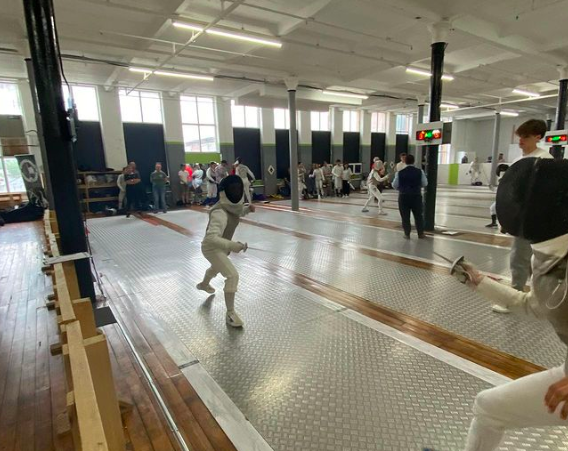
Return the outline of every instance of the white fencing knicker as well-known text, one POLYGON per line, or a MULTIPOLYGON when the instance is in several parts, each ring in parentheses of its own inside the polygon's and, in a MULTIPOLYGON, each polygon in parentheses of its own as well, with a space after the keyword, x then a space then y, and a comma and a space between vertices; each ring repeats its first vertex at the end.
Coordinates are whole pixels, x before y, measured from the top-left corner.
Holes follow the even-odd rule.
POLYGON ((366 210, 369 205, 372 201, 373 199, 377 199, 378 201, 378 205, 379 213, 382 213, 382 195, 380 191, 377 186, 371 183, 369 184, 368 185, 368 198, 364 207, 363 206, 363 210, 366 210))

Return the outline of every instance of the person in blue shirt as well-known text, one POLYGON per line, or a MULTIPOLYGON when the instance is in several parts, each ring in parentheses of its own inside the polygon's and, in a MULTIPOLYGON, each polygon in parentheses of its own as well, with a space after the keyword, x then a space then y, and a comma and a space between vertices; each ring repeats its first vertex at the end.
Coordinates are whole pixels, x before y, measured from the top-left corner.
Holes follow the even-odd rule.
POLYGON ((428 182, 425 175, 424 171, 413 166, 416 158, 412 155, 407 155, 405 163, 408 165, 396 173, 395 178, 392 184, 395 189, 399 191, 399 209, 405 238, 410 240, 411 226, 410 217, 411 211, 414 218, 415 224, 419 239, 425 238, 424 229, 423 209, 422 198, 422 188, 427 186, 428 182))

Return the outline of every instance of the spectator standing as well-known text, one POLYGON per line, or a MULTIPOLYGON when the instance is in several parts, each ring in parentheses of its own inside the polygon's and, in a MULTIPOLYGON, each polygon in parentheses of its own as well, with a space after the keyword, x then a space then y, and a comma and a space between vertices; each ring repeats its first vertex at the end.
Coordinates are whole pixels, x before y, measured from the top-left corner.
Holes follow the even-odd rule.
POLYGON ((406 166, 400 171, 396 173, 393 183, 393 187, 399 191, 399 209, 405 238, 410 240, 411 226, 410 217, 411 211, 414 218, 416 228, 419 238, 425 238, 422 199, 422 194, 421 189, 428 184, 424 171, 414 166, 415 159, 413 155, 406 155, 406 166))
POLYGON ((183 205, 187 205, 189 202, 189 175, 185 168, 185 164, 180 164, 180 170, 178 174, 180 182, 181 197, 181 201, 183 205))
POLYGON ((344 163, 341 177, 342 179, 342 195, 348 197, 349 197, 350 193, 351 185, 350 183, 351 177, 353 173, 351 169, 350 168, 348 163, 344 163))
POLYGON ((217 164, 213 161, 209 163, 209 167, 206 172, 207 192, 207 197, 203 205, 211 205, 216 203, 217 199, 217 185, 215 175, 215 171, 217 164))
POLYGON ((203 183, 204 172, 199 164, 195 164, 193 173, 192 186, 194 190, 194 203, 199 204, 201 201, 201 196, 203 191, 202 187, 203 183))
POLYGON ((407 154, 405 153, 401 153, 400 156, 400 161, 396 166, 396 172, 398 172, 404 169, 407 165, 406 158, 407 158, 407 154))
POLYGON ((334 189, 337 197, 341 197, 343 195, 341 194, 342 188, 342 180, 343 168, 340 160, 336 160, 336 163, 332 170, 333 184, 334 189))
POLYGON ((155 170, 150 176, 150 181, 152 185, 152 189, 154 204, 154 212, 161 210, 165 213, 167 213, 166 195, 166 186, 169 182, 169 178, 166 173, 162 171, 162 166, 160 162, 155 163, 155 170))
POLYGON ((129 218, 133 209, 140 211, 142 207, 144 190, 139 172, 137 171, 135 162, 130 162, 128 168, 127 172, 124 177, 126 185, 126 198, 127 200, 126 217, 129 218))
POLYGON ((128 166, 124 166, 122 170, 122 173, 118 176, 117 181, 117 185, 119 189, 118 204, 118 206, 119 210, 123 210, 125 208, 126 190, 126 186, 125 175, 127 174, 128 170, 128 166))

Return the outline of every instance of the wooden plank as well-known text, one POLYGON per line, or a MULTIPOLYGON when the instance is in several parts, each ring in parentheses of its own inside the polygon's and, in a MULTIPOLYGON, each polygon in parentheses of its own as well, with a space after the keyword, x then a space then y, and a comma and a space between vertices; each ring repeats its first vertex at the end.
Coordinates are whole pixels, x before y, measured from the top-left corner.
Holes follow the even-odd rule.
POLYGON ((83 298, 72 301, 72 305, 75 315, 77 319, 80 323, 83 336, 84 339, 90 338, 98 335, 99 333, 96 327, 92 303, 89 298, 83 298))
POLYGON ((56 302, 57 310, 59 310, 62 324, 67 324, 76 320, 76 318, 66 280, 66 277, 64 272, 63 265, 58 263, 54 265, 55 277, 58 297, 56 302))
POLYGON ((80 438, 80 443, 75 443, 75 446, 82 451, 108 451, 122 448, 110 448, 106 439, 100 412, 97 405, 97 400, 87 353, 83 344, 83 340, 79 322, 76 321, 67 325, 69 359, 73 382, 73 389, 77 419, 80 438))
POLYGON ((99 335, 83 340, 84 347, 89 364, 90 372, 93 382, 96 398, 97 405, 101 415, 104 431, 108 445, 110 450, 121 450, 125 448, 125 441, 120 411, 117 397, 114 382, 108 347, 104 333, 99 335))

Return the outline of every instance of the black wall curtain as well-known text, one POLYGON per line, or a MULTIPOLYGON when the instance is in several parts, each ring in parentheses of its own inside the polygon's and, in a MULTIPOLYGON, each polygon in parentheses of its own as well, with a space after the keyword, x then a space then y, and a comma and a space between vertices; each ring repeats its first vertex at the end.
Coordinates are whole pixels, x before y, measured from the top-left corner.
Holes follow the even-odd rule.
POLYGON ((277 178, 281 179, 285 178, 289 178, 290 158, 290 139, 289 130, 283 129, 275 129, 276 159, 276 164, 277 178))
MULTIPOLYGON (((80 171, 102 171, 106 170, 106 164, 100 122, 96 121, 79 121, 77 129, 77 140, 73 146, 77 169, 80 171)), ((123 168, 113 168, 119 170, 123 168)))
POLYGON ((386 156, 386 133, 371 133, 371 160, 369 163, 370 165, 375 157, 380 158, 384 163, 386 156))
POLYGON ((235 158, 242 158, 244 163, 254 174, 256 179, 262 179, 261 146, 261 140, 260 129, 254 128, 233 128, 235 158))
POLYGON ((360 162, 360 132, 344 132, 343 137, 343 163, 356 163, 360 162))
POLYGON ((397 134, 396 137, 396 146, 395 150, 396 156, 396 161, 397 163, 400 159, 400 154, 403 153, 408 153, 409 149, 409 136, 406 134, 397 134))
POLYGON ((331 163, 331 132, 327 131, 312 131, 312 163, 323 164, 324 161, 331 163))
POLYGON ((134 161, 141 176, 142 181, 146 187, 150 186, 150 175, 154 170, 156 162, 161 162, 163 171, 169 174, 166 155, 163 124, 130 123, 123 123, 126 150, 128 162, 134 161))

